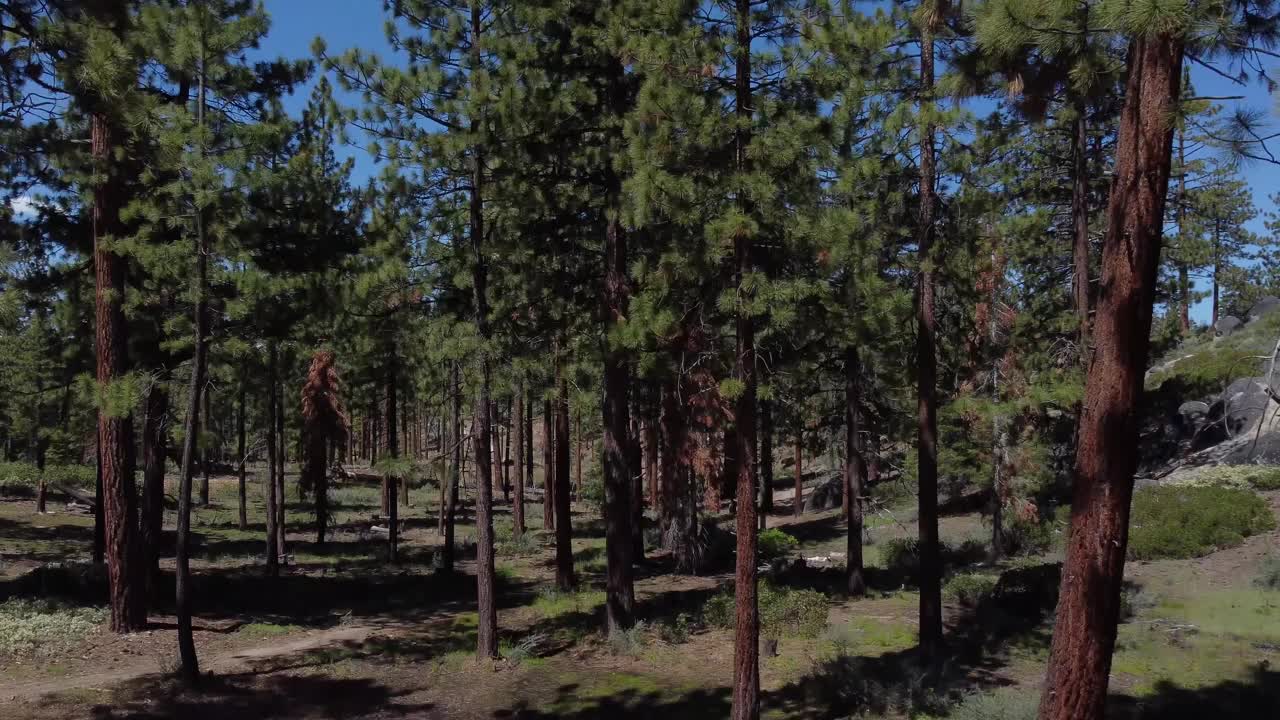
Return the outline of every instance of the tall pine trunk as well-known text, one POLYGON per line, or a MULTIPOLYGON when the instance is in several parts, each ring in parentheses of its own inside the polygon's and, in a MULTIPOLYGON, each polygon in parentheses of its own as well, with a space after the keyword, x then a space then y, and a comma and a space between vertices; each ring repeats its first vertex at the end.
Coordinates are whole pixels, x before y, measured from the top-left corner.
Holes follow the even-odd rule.
POLYGON ((919 263, 916 294, 917 332, 917 359, 918 517, 920 568, 919 632, 922 657, 926 660, 935 658, 942 642, 941 565, 938 531, 937 487, 937 432, 935 288, 933 247, 935 232, 935 128, 932 118, 934 103, 934 37, 939 9, 935 5, 926 15, 921 31, 921 55, 920 62, 921 90, 920 109, 925 118, 921 129, 919 190, 920 196, 918 239, 919 263))
POLYGON ((1074 297, 1078 326, 1078 335, 1081 357, 1086 359, 1090 343, 1090 294, 1089 229, 1087 139, 1087 104, 1081 99, 1075 103, 1076 116, 1073 128, 1072 157, 1073 161, 1071 211, 1073 232, 1074 297))
MULTIPOLYGON (((1185 155, 1185 126, 1180 123, 1177 132, 1177 147, 1179 172, 1176 204, 1174 209, 1176 225, 1180 245, 1186 242, 1184 231, 1186 200, 1186 177, 1187 173, 1185 155)), ((1191 328, 1190 315, 1191 290, 1188 264, 1185 258, 1180 258, 1178 262, 1179 319, 1181 332, 1184 336, 1189 333, 1191 328)), ((1181 250, 1185 253, 1185 246, 1181 250)))
MULTIPOLYGON (((759 717, 759 619, 757 589, 757 552, 755 478, 757 384, 756 380, 755 325, 750 309, 753 291, 749 289, 748 277, 754 270, 752 237, 749 230, 739 229, 734 236, 734 252, 736 289, 734 377, 741 386, 735 405, 733 455, 732 461, 736 474, 736 534, 734 679, 731 717, 735 720, 754 720, 759 717)), ((751 142, 752 102, 751 82, 752 0, 736 0, 736 31, 735 101, 737 121, 735 144, 735 168, 744 183, 746 174, 751 170, 748 149, 751 142)), ((740 210, 745 217, 751 214, 747 200, 739 199, 740 210)))
MULTIPOLYGON (((192 627, 190 557, 191 483, 197 445, 197 429, 200 425, 200 410, 207 368, 208 338, 208 247, 205 233, 203 208, 198 205, 195 209, 196 239, 195 249, 196 261, 194 324, 194 346, 180 478, 176 540, 176 583, 175 604, 178 630, 177 635, 182 676, 188 684, 193 685, 199 681, 199 668, 192 627)), ((201 57, 197 103, 197 121, 200 128, 204 128, 205 98, 205 82, 204 61, 201 57)), ((204 37, 202 32, 202 52, 204 37)))
POLYGON ((1161 33, 1132 38, 1127 55, 1127 84, 1117 140, 1116 163, 1109 202, 1107 231, 1103 251, 1101 292, 1094 327, 1094 355, 1087 373, 1077 450, 1072 515, 1047 675, 1040 707, 1040 720, 1097 720, 1103 717, 1119 613, 1134 474, 1138 463, 1138 409, 1141 402, 1171 160, 1172 124, 1180 94, 1183 45, 1179 37, 1161 33))
POLYGON ((165 422, 169 405, 168 391, 158 379, 148 390, 146 394, 142 449, 144 470, 141 522, 141 542, 148 581, 148 596, 154 599, 160 573, 159 564, 163 530, 164 506, 164 479, 166 464, 168 434, 165 422))
POLYGON ((246 403, 246 381, 242 374, 239 384, 237 403, 237 456, 238 492, 238 526, 241 531, 247 530, 247 471, 246 467, 247 457, 246 416, 247 412, 246 403))
POLYGON ((277 505, 282 502, 277 491, 278 444, 276 440, 276 418, 278 352, 273 341, 269 348, 267 405, 265 415, 267 435, 267 455, 268 471, 266 481, 266 545, 265 556, 267 572, 272 577, 277 576, 279 571, 279 536, 283 531, 278 522, 277 505))
POLYGON ((515 471, 513 515, 513 537, 517 539, 521 538, 526 530, 524 499, 525 481, 524 465, 525 421, 525 397, 523 380, 519 379, 516 385, 512 426, 514 437, 514 449, 515 453, 514 466, 515 471))
POLYGON ((572 545, 570 469, 570 417, 567 379, 560 347, 553 351, 555 355, 556 396, 555 411, 555 459, 554 498, 556 551, 555 556, 557 586, 562 590, 570 590, 577 584, 574 571, 572 545))
MULTIPOLYGON (((396 382, 398 369, 396 349, 393 341, 389 354, 389 361, 386 382, 386 397, 388 430, 388 455, 394 461, 399 455, 400 438, 398 433, 396 420, 398 413, 399 401, 396 382)), ((397 476, 393 473, 387 473, 384 477, 384 486, 388 489, 389 497, 387 556, 389 563, 397 562, 398 540, 398 513, 399 499, 396 487, 397 476)))
POLYGON ((544 531, 553 530, 555 525, 554 514, 555 480, 555 442, 552 418, 552 403, 545 399, 543 417, 544 490, 543 497, 543 511, 544 531))
MULTIPOLYGON (((111 630, 120 634, 142 630, 146 623, 145 580, 138 536, 138 512, 134 473, 133 426, 131 413, 125 408, 105 406, 99 409, 97 435, 102 483, 101 511, 103 518, 105 557, 108 569, 111 630)), ((106 246, 111 239, 120 235, 118 184, 109 179, 95 185, 92 214, 96 292, 95 301, 96 329, 96 377, 99 388, 107 390, 124 379, 129 371, 127 327, 123 309, 127 261, 106 246)), ((91 118, 91 150, 95 166, 103 177, 113 177, 114 127, 103 112, 94 112, 91 118)))
MULTIPOLYGON (((203 413, 201 416, 200 429, 197 439, 197 447, 200 453, 200 462, 202 478, 200 488, 200 506, 208 506, 210 502, 210 450, 207 446, 207 442, 209 427, 210 403, 210 393, 207 387, 202 390, 203 413)), ((207 366, 202 372, 207 376, 208 371, 207 366)), ((207 363, 207 357, 203 360, 207 363)))
MULTIPOLYGON (((477 555, 476 561, 478 625, 477 630, 477 656, 482 659, 498 657, 492 505, 492 476, 489 417, 491 402, 489 343, 490 337, 487 296, 487 265, 483 245, 484 231, 483 198, 484 165, 483 140, 478 140, 472 149, 472 171, 469 210, 469 232, 473 266, 473 292, 476 329, 481 343, 479 355, 480 386, 474 413, 474 444, 477 472, 476 493, 477 555)), ((471 3, 470 41, 470 68, 472 72, 481 72, 481 3, 471 3)), ((483 120, 471 118, 472 133, 483 132, 483 120)))
POLYGON ((803 430, 798 427, 794 440, 794 489, 793 516, 797 518, 801 516, 803 509, 803 430))
POLYGON ((760 496, 759 529, 766 529, 769 515, 773 509, 773 436, 772 403, 768 400, 761 400, 759 409, 760 417, 760 452, 759 471, 761 491, 760 496))
POLYGON ((862 536, 863 530, 863 511, 861 501, 864 491, 866 470, 862 447, 861 424, 862 378, 861 362, 856 346, 850 345, 845 348, 845 443, 844 492, 847 508, 846 588, 851 596, 863 596, 866 591, 863 562, 862 536))
POLYGON ((451 364, 451 383, 452 389, 450 437, 451 459, 449 466, 449 477, 442 490, 442 526, 444 538, 441 553, 440 570, 447 573, 454 571, 455 552, 454 543, 456 510, 458 499, 458 491, 461 480, 461 468, 463 452, 462 441, 462 406, 461 383, 459 363, 455 360, 451 364))
MULTIPOLYGON (((605 267, 601 317, 604 358, 602 403, 604 510, 606 529, 606 626, 609 633, 628 628, 634 624, 634 589, 633 574, 634 550, 632 506, 640 497, 633 498, 630 465, 630 415, 628 403, 630 376, 626 353, 612 336, 623 323, 628 313, 627 258, 627 235, 621 224, 622 183, 611 161, 607 166, 605 188, 609 216, 604 237, 603 256, 605 267)), ((610 60, 610 102, 616 111, 624 104, 623 69, 620 60, 610 60)))

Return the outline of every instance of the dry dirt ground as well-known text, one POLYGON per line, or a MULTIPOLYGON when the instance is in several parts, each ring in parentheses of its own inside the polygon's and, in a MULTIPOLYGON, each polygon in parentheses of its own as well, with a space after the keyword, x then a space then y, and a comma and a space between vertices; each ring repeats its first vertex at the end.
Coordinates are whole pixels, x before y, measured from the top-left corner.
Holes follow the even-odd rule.
MULTIPOLYGON (((568 595, 553 592, 552 545, 540 532, 525 547, 505 541, 499 552, 502 661, 474 661, 474 587, 467 542, 474 528, 462 523, 458 573, 440 576, 430 565, 438 545, 430 490, 414 491, 401 564, 386 566, 381 541, 368 530, 377 490, 346 487, 335 492, 337 534, 324 549, 311 542, 305 502, 290 508, 292 564, 279 578, 265 578, 259 560, 261 522, 236 529, 233 482, 215 479, 213 506, 198 511, 194 529, 202 539, 196 563, 196 637, 204 673, 200 688, 183 688, 171 679, 176 647, 173 620, 161 602, 148 631, 120 638, 101 631, 71 640, 54 654, 0 655, 0 718, 230 718, 237 720, 264 718, 713 718, 727 716, 732 659, 732 632, 699 623, 700 612, 728 581, 729 575, 674 576, 665 557, 655 553, 638 571, 637 607, 644 624, 620 641, 601 637, 602 534, 595 510, 577 508, 575 554, 582 590, 568 595)), ((995 693, 1012 698, 1008 718, 1020 717, 1041 678, 1049 631, 1043 606, 989 613, 948 600, 949 653, 945 662, 922 670, 914 655, 917 597, 910 584, 878 561, 887 540, 914 534, 914 514, 904 507, 872 520, 867 555, 873 591, 865 600, 850 600, 839 594, 839 568, 796 571, 778 582, 821 590, 828 595, 827 628, 817 637, 782 637, 776 655, 762 658, 763 714, 776 718, 959 716, 966 697, 995 693)), ((1280 545, 1280 534, 1270 533, 1203 559, 1130 564, 1136 610, 1122 628, 1113 671, 1114 717, 1198 718, 1212 708, 1217 720, 1280 716, 1280 680, 1268 667, 1280 662, 1280 601, 1249 587, 1263 557, 1280 545)), ((88 556, 85 518, 55 515, 34 517, 28 501, 0 502, 0 584, 39 562, 88 556)), ((791 517, 791 490, 782 490, 770 522, 802 540, 797 556, 822 557, 844 548, 844 530, 838 511, 791 517)), ((943 540, 956 545, 986 532, 978 515, 959 513, 942 519, 943 540)), ((1001 568, 1036 571, 1055 557, 1020 558, 1001 568)), ((532 504, 526 514, 537 530, 542 513, 532 504)), ((997 573, 977 564, 960 572, 997 573)), ((1280 492, 1268 500, 1280 513, 1280 492)))

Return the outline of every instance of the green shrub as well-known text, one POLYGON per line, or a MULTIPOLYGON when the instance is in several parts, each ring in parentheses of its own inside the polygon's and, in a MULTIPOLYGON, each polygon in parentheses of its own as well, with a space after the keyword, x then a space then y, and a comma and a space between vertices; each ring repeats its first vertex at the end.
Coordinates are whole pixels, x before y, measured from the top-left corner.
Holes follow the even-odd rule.
POLYGON ((881 545, 881 558, 886 568, 901 570, 914 574, 919 569, 919 544, 916 538, 892 538, 881 545))
POLYGON ((998 576, 977 574, 960 574, 952 577, 946 583, 943 590, 945 595, 966 606, 975 607, 990 596, 995 589, 998 582, 998 576))
POLYGON ((717 594, 708 599, 702 610, 703 622, 707 625, 720 628, 733 628, 735 620, 735 614, 733 593, 730 591, 717 594))
POLYGON ((98 632, 106 617, 105 608, 79 607, 43 600, 10 599, 0 604, 0 656, 32 654, 47 656, 59 654, 89 635, 98 632))
MULTIPOLYGON (((769 583, 760 583, 758 594, 758 603, 762 636, 775 638, 795 636, 810 638, 818 637, 825 629, 827 624, 828 601, 821 593, 811 590, 799 590, 775 587, 769 583)), ((734 596, 731 590, 709 598, 703 610, 703 619, 708 625, 728 629, 733 627, 735 622, 734 596)))
POLYGON ((777 528, 771 528, 759 533, 758 539, 759 555, 762 560, 767 561, 787 556, 794 552, 800 543, 796 538, 777 528))
POLYGON ((1140 560, 1199 557, 1220 549, 1238 546, 1246 537, 1274 529, 1275 518, 1266 502, 1253 491, 1226 487, 1186 485, 1182 486, 1154 486, 1141 489, 1134 495, 1130 529, 1129 558, 1140 560))
MULTIPOLYGON (((18 462, 0 463, 0 494, 33 495, 38 485, 40 473, 34 464, 18 462)), ((93 466, 77 465, 46 465, 43 476, 48 484, 83 489, 92 488, 96 481, 96 470, 93 466)))
POLYGON ((1035 692, 1028 692, 1024 689, 1010 687, 1001 689, 990 693, 972 694, 967 696, 957 705, 951 709, 947 716, 949 720, 1034 720, 1037 716, 1039 700, 1039 694, 1035 692))
POLYGON ((1255 468, 1250 468, 1245 474, 1245 481, 1253 488, 1260 491, 1269 491, 1280 490, 1280 467, 1270 466, 1266 467, 1260 466, 1255 468))
POLYGON ((1263 559, 1260 565, 1258 574, 1254 580, 1254 585, 1265 590, 1280 591, 1280 556, 1273 552, 1267 554, 1263 559))
POLYGON ((673 621, 667 623, 663 623, 658 626, 659 634, 663 641, 672 644, 682 644, 688 641, 692 631, 692 621, 690 617, 687 613, 679 613, 673 621))

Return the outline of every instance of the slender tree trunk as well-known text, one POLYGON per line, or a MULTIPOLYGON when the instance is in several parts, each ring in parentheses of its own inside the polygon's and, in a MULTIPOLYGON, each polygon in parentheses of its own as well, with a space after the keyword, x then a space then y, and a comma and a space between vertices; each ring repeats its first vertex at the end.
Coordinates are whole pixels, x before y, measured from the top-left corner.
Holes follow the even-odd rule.
MULTIPOLYGON (((397 432, 397 421, 399 401, 397 390, 398 360, 395 347, 393 343, 389 356, 386 390, 386 395, 388 434, 388 454, 393 461, 399 457, 399 436, 397 432)), ((398 509, 399 501, 395 485, 397 477, 389 472, 384 478, 384 485, 389 491, 388 534, 387 555, 389 564, 397 562, 398 540, 398 509)))
POLYGON ((1054 633, 1039 717, 1043 720, 1100 720, 1104 713, 1119 612, 1134 474, 1138 461, 1138 421, 1158 267, 1171 158, 1172 130, 1169 120, 1176 112, 1181 87, 1182 41, 1174 35, 1155 33, 1131 39, 1127 57, 1127 84, 1117 140, 1116 163, 1109 204, 1107 231, 1103 249, 1101 294, 1095 324, 1095 354, 1088 369, 1076 457, 1074 500, 1054 633))
MULTIPOLYGON (((1175 210, 1176 226, 1178 234, 1180 249, 1184 254, 1186 238, 1184 234, 1186 194, 1186 178, 1187 172, 1185 156, 1185 128, 1180 124, 1177 131, 1178 173, 1178 187, 1175 210)), ((1190 308, 1190 289, 1189 268, 1185 258, 1179 258, 1178 265, 1180 328, 1183 335, 1189 334, 1191 328, 1189 312, 1190 308)))
MULTIPOLYGON (((482 346, 479 353, 480 389, 475 411, 475 447, 477 471, 477 552, 476 565, 478 605, 477 656, 482 659, 498 657, 493 530, 492 519, 492 470, 489 453, 490 443, 489 415, 491 403, 490 368, 487 346, 490 336, 487 296, 487 265, 482 244, 484 236, 483 195, 484 169, 484 144, 482 140, 473 145, 469 229, 473 266, 473 291, 476 328, 482 346)), ((481 70, 481 3, 474 1, 471 5, 471 34, 470 67, 473 73, 481 70)), ((473 118, 471 130, 483 129, 484 123, 473 118)))
POLYGON ((286 476, 287 464, 284 399, 284 379, 288 375, 282 372, 280 377, 273 376, 275 380, 274 389, 275 393, 274 420, 276 428, 275 439, 277 446, 277 470, 275 479, 276 493, 275 511, 277 516, 277 553, 282 563, 288 563, 287 542, 286 502, 286 476))
POLYGON ((551 531, 555 528, 554 511, 555 483, 555 440, 553 430, 551 404, 550 400, 544 400, 543 430, 544 446, 544 494, 543 511, 544 531, 551 531))
POLYGON ((530 396, 526 401, 524 423, 524 432, 525 444, 524 453, 526 472, 526 481, 529 487, 535 487, 535 480, 534 473, 535 469, 534 450, 534 402, 530 396))
POLYGON ((161 382, 157 381, 146 392, 142 450, 144 467, 141 528, 148 585, 147 597, 155 598, 160 574, 159 562, 162 543, 164 511, 164 481, 168 435, 165 423, 169 405, 168 391, 161 382))
MULTIPOLYGON (((759 620, 757 590, 756 481, 755 473, 757 393, 754 320, 749 309, 753 293, 748 284, 748 275, 754 272, 752 238, 749 230, 739 229, 734 238, 735 277, 737 290, 735 314, 736 336, 734 376, 742 388, 735 404, 733 461, 736 466, 736 533, 734 681, 731 714, 732 720, 756 720, 759 716, 759 620)), ((751 89, 752 0, 736 0, 736 41, 735 100, 737 123, 735 134, 736 171, 745 176, 751 169, 749 154, 753 108, 751 89)), ((752 215, 747 201, 739 200, 740 210, 744 216, 752 215)))
POLYGON ((628 425, 628 441, 625 449, 628 462, 630 519, 630 530, 632 546, 631 564, 643 563, 645 559, 644 520, 644 506, 645 484, 642 466, 643 462, 639 440, 640 433, 638 423, 634 415, 631 415, 628 425))
MULTIPOLYGON (((134 474, 133 427, 131 414, 124 408, 103 407, 98 414, 98 448, 103 490, 100 505, 102 509, 110 604, 110 629, 118 634, 141 630, 146 624, 145 582, 138 539, 138 514, 134 474)), ((118 186, 113 180, 106 180, 95 186, 92 213, 96 291, 96 373, 98 386, 105 390, 122 381, 129 371, 127 328, 123 310, 127 261, 106 246, 109 241, 120 233, 118 186)), ((91 147, 94 163, 105 176, 113 176, 113 128, 104 113, 96 112, 91 117, 91 147)))
POLYGON ((803 509, 803 430, 798 428, 794 440, 794 493, 793 514, 797 519, 802 515, 803 509))
POLYGON ((92 554, 93 564, 100 565, 105 562, 105 531, 102 449, 99 441, 95 440, 95 493, 94 524, 92 554))
POLYGON ((570 462, 570 416, 567 380, 564 369, 564 360, 560 355, 561 351, 558 346, 554 351, 556 358, 556 385, 557 395, 555 417, 555 494, 554 498, 556 551, 556 583, 561 590, 570 590, 577 584, 573 564, 571 513, 570 462))
POLYGON ((848 510, 846 517, 848 522, 847 535, 846 569, 847 589, 851 596, 863 596, 867 590, 864 575, 862 542, 863 524, 863 510, 861 502, 866 474, 861 433, 862 373, 860 358, 856 346, 850 345, 845 348, 846 397, 845 420, 845 493, 848 510))
POLYGON ((759 526, 761 530, 767 529, 768 515, 773 511, 773 435, 772 402, 763 399, 760 403, 760 444, 761 448, 759 465, 760 471, 761 496, 759 526))
POLYGON ((277 508, 282 501, 277 492, 278 446, 276 438, 276 419, 278 351, 273 341, 269 348, 267 405, 265 414, 267 437, 267 451, 268 471, 266 481, 266 543, 265 556, 267 573, 274 578, 279 572, 279 535, 284 531, 279 525, 279 515, 277 508))
POLYGON ((932 120, 934 101, 934 37, 938 12, 930 12, 921 29, 921 110, 926 119, 921 130, 920 162, 919 267, 916 292, 917 332, 918 448, 918 518, 920 565, 919 633, 922 658, 928 662, 937 656, 942 640, 941 565, 937 510, 937 427, 934 251, 936 198, 935 193, 935 127, 932 120))
MULTIPOLYGON (((200 431, 197 437, 197 447, 200 454, 200 461, 202 476, 200 488, 200 506, 208 506, 210 502, 210 450, 207 446, 210 408, 209 390, 206 386, 201 393, 204 406, 203 414, 201 416, 200 431)), ((207 378, 208 372, 206 367, 202 374, 207 378)))
POLYGON ((247 411, 246 404, 246 387, 245 378, 241 376, 239 386, 237 408, 237 442, 238 498, 238 526, 241 531, 247 530, 247 472, 246 468, 247 456, 246 418, 247 411))
MULTIPOLYGON (((195 213, 196 233, 196 297, 193 322, 195 330, 191 375, 178 498, 178 511, 176 541, 176 587, 175 602, 178 630, 177 634, 182 676, 187 684, 194 685, 199 681, 199 667, 193 636, 191 608, 190 544, 191 480, 197 445, 197 429, 200 425, 200 409, 207 365, 209 319, 207 306, 208 268, 208 249, 204 226, 204 212, 202 206, 197 206, 195 213)), ((203 130, 205 106, 205 84, 204 61, 201 57, 197 105, 198 125, 203 130)), ((202 32, 201 39, 202 54, 204 37, 202 32)))
POLYGON ((1219 319, 1220 289, 1219 283, 1221 260, 1221 220, 1215 220, 1215 226, 1213 234, 1213 256, 1212 279, 1212 316, 1211 327, 1216 328, 1219 319))
POLYGON ((659 505, 659 458, 657 424, 651 416, 642 423, 644 462, 644 471, 648 486, 648 503, 651 508, 657 509, 659 505))
POLYGON ((999 291, 1003 263, 998 249, 994 248, 991 254, 992 266, 992 277, 989 303, 988 336, 991 370, 992 401, 996 408, 992 416, 993 443, 991 516, 992 528, 991 546, 988 559, 993 564, 1003 557, 1005 546, 1003 529, 1004 471, 1007 464, 1007 454, 1008 436, 1005 419, 1000 411, 1000 377, 1001 353, 999 347, 999 291))
POLYGON ((516 456, 514 460, 515 479, 514 486, 514 503, 512 508, 513 518, 513 537, 517 539, 521 538, 526 530, 524 498, 525 482, 524 464, 525 422, 525 401, 523 380, 518 378, 515 391, 514 410, 512 421, 512 429, 514 433, 514 448, 516 456))
MULTIPOLYGON (((628 402, 630 379, 626 351, 610 338, 623 324, 628 313, 627 252, 627 237, 621 221, 621 179, 610 161, 606 174, 606 201, 609 214, 603 244, 605 268, 601 316, 604 360, 602 409, 604 508, 606 528, 606 627, 609 635, 634 625, 634 597, 633 568, 635 545, 633 531, 633 493, 630 469, 630 416, 628 402)), ((624 104, 623 68, 619 60, 610 61, 610 102, 616 110, 624 104)), ((577 468, 581 475, 581 455, 577 468)))
POLYGON ((1078 335, 1081 357, 1087 359, 1090 340, 1090 294, 1089 229, 1087 137, 1087 105, 1082 98, 1075 103, 1076 118, 1074 122, 1072 150, 1073 162, 1073 186, 1071 204, 1073 230, 1074 294, 1078 326, 1078 335))
POLYGON ((451 409, 452 425, 450 437, 452 458, 449 470, 450 476, 444 496, 444 517, 443 528, 444 540, 441 552, 441 570, 446 573, 454 571, 454 539, 456 510, 458 499, 458 489, 461 482, 462 454, 462 403, 460 369, 456 360, 451 363, 452 405, 451 409))

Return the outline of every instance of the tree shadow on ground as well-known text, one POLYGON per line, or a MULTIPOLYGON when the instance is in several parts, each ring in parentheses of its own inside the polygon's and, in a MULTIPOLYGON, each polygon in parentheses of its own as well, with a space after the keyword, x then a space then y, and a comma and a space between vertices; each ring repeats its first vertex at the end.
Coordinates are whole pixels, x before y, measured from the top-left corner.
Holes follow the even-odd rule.
POLYGON ((284 675, 263 677, 249 674, 220 677, 204 677, 198 690, 186 690, 171 679, 152 677, 126 683, 115 690, 115 702, 91 707, 88 716, 94 720, 156 720, 176 718, 195 720, 234 718, 238 720, 324 718, 358 718, 441 717, 431 704, 412 704, 399 701, 405 694, 368 679, 344 679, 315 675, 296 676, 284 675))
POLYGON ((939 659, 925 663, 918 647, 871 657, 854 655, 852 646, 838 649, 833 656, 819 662, 809 675, 765 696, 764 704, 788 717, 815 720, 860 714, 913 713, 946 714, 947 708, 967 692, 1007 684, 999 673, 1009 662, 1010 647, 1046 648, 1052 636, 1047 621, 1056 604, 1060 565, 1048 564, 1006 571, 993 592, 973 607, 952 617, 947 635, 947 648, 939 659))
POLYGON ((1248 681, 1232 680, 1201 688, 1184 688, 1168 682, 1162 682, 1156 685, 1152 693, 1141 698, 1113 695, 1109 698, 1108 717, 1114 720, 1199 720, 1210 716, 1218 720, 1257 720, 1280 717, 1280 673, 1265 667, 1257 667, 1248 681))
POLYGON ((727 717, 730 709, 730 692, 728 688, 701 689, 681 694, 652 691, 646 692, 629 689, 602 697, 579 694, 580 687, 576 684, 567 684, 557 687, 555 699, 544 710, 532 708, 524 700, 492 714, 494 718, 517 720, 538 720, 552 718, 567 720, 595 720, 599 718, 614 720, 638 720, 662 717, 666 720, 704 720, 708 718, 727 717))

